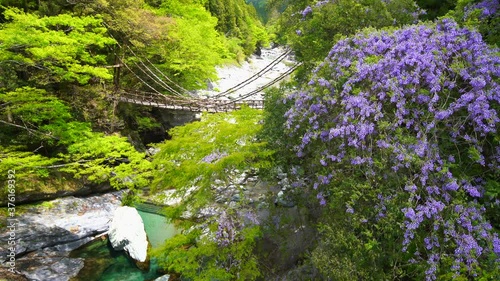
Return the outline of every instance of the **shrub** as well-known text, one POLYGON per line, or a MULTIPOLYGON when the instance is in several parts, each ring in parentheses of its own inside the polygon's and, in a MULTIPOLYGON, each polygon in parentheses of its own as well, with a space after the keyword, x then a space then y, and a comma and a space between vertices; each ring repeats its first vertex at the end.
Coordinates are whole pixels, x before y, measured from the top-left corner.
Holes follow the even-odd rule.
POLYGON ((435 280, 437 275, 452 271, 456 276, 462 272, 473 275, 480 274, 498 267, 500 241, 486 215, 492 210, 498 210, 500 148, 498 135, 500 100, 500 59, 494 49, 489 48, 478 33, 459 27, 452 20, 446 19, 435 24, 415 25, 392 31, 365 31, 335 44, 325 60, 314 72, 314 77, 304 89, 290 96, 294 105, 286 114, 286 126, 291 137, 297 140, 293 145, 297 155, 302 160, 303 172, 291 171, 310 181, 305 185, 316 192, 319 203, 337 211, 327 222, 348 221, 352 228, 370 248, 384 251, 380 244, 401 241, 392 262, 408 271, 415 270, 420 277, 435 280))

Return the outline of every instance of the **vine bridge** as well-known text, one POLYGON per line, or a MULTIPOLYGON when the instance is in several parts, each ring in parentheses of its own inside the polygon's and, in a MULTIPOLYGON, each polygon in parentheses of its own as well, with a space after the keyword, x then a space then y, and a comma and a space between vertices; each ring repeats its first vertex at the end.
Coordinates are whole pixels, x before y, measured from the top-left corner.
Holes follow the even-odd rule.
POLYGON ((258 80, 275 66, 291 54, 291 50, 287 49, 269 64, 253 75, 240 83, 222 92, 211 96, 203 97, 199 97, 178 85, 161 71, 152 63, 146 58, 146 62, 140 58, 128 47, 129 50, 139 61, 134 63, 136 68, 144 75, 143 77, 148 77, 147 81, 138 74, 128 65, 121 60, 121 64, 141 81, 143 85, 147 86, 151 91, 128 90, 121 90, 116 93, 111 98, 117 101, 159 108, 196 112, 225 112, 235 110, 241 108, 241 106, 246 105, 252 108, 261 109, 265 106, 262 99, 251 99, 256 95, 282 80, 292 73, 300 64, 296 63, 271 81, 253 90, 238 95, 234 98, 235 93, 251 83, 258 80), (151 80, 154 84, 147 82, 151 80))

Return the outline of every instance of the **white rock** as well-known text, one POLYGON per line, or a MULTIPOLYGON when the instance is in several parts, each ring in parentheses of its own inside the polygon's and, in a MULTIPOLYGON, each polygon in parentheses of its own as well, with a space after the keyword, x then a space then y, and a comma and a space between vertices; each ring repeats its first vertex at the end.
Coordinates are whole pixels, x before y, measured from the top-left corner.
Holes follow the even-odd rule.
POLYGON ((164 275, 162 276, 157 278, 153 281, 166 281, 170 280, 170 275, 164 275))
POLYGON ((116 209, 114 215, 108 234, 110 242, 115 250, 125 250, 132 259, 142 262, 146 261, 148 244, 147 238, 142 219, 136 209, 128 206, 123 206, 116 209))

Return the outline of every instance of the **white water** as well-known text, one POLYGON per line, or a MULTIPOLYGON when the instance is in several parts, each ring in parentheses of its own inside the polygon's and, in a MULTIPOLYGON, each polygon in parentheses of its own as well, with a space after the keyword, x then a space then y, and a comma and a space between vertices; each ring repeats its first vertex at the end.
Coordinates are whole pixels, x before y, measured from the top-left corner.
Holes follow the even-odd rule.
MULTIPOLYGON (((251 77, 267 66, 282 54, 286 52, 284 47, 277 47, 275 48, 262 48, 261 56, 252 55, 248 60, 238 65, 230 65, 216 68, 219 80, 212 83, 214 90, 210 91, 206 90, 199 91, 198 94, 202 97, 211 97, 227 90, 239 84, 245 80, 251 77)), ((270 82, 288 70, 294 65, 294 61, 292 55, 287 55, 284 59, 254 81, 232 93, 219 98, 223 100, 234 99, 246 94, 270 82)), ((263 92, 256 93, 258 94, 245 98, 249 100, 263 100, 263 92)))

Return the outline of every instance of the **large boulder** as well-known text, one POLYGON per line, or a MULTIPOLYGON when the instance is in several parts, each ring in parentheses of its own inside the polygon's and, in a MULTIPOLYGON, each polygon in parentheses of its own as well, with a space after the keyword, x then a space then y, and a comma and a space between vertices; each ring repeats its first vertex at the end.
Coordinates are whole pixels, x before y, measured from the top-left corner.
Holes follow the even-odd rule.
MULTIPOLYGON (((16 214, 15 221, 15 234, 16 256, 48 247, 54 247, 60 251, 69 251, 78 247, 92 239, 94 236, 107 231, 114 211, 121 203, 122 191, 97 195, 84 198, 78 198, 72 196, 45 202, 41 204, 30 206, 22 206, 16 214)), ((9 237, 13 235, 7 226, 8 225, 0 226, 0 241, 8 241, 9 237)), ((7 243, 0 243, 0 263, 4 262, 9 251, 7 243)))
POLYGON ((112 220, 108 234, 109 239, 112 245, 115 250, 125 250, 131 258, 141 263, 147 262, 148 254, 148 242, 147 237, 142 219, 136 209, 131 207, 123 206, 116 209, 112 220))

